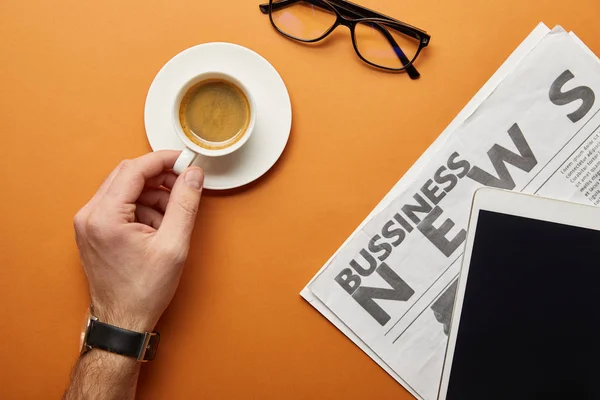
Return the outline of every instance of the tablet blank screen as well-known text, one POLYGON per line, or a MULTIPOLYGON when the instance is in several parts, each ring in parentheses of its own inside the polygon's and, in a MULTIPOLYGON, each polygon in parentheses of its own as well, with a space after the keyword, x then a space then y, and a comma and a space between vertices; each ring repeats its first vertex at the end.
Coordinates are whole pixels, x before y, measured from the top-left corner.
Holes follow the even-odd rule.
POLYGON ((520 399, 600 399, 600 232, 593 230, 481 210, 479 214, 453 361, 450 374, 447 400, 520 399))

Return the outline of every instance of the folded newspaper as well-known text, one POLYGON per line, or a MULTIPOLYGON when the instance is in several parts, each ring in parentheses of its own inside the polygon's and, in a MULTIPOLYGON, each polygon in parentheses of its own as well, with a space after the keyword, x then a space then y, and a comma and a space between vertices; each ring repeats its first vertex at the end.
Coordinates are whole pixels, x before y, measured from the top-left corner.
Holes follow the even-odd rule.
POLYGON ((452 311, 472 197, 475 190, 485 185, 595 205, 600 204, 600 102, 596 100, 596 93, 600 93, 600 64, 597 57, 573 34, 558 27, 551 30, 541 23, 513 53, 429 148, 307 285, 300 294, 418 399, 433 400, 437 397, 452 311))

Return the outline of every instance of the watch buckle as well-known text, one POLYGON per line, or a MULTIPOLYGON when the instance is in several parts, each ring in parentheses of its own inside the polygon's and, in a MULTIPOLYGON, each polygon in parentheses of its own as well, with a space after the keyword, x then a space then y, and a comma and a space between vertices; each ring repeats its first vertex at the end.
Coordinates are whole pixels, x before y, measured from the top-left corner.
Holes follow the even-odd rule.
POLYGON ((150 360, 145 359, 145 356, 148 349, 151 338, 158 335, 156 332, 146 332, 145 331, 144 336, 143 344, 138 355, 137 360, 139 362, 147 362, 150 360))

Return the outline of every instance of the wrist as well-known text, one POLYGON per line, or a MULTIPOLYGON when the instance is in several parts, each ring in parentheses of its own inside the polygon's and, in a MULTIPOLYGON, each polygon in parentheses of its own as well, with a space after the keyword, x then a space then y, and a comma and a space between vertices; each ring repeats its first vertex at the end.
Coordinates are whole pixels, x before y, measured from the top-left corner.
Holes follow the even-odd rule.
POLYGON ((132 358, 139 362, 146 362, 154 359, 161 335, 153 330, 154 323, 122 313, 114 312, 114 308, 108 313, 105 308, 93 306, 92 304, 86 326, 82 332, 81 341, 81 352, 85 353, 93 349, 98 349, 132 358))
POLYGON ((146 317, 125 312, 114 308, 113 309, 102 307, 104 306, 94 304, 92 307, 92 314, 101 322, 132 331, 141 333, 153 331, 156 324, 156 322, 146 317))
POLYGON ((123 355, 111 352, 96 348, 91 348, 79 357, 86 362, 99 362, 105 365, 111 365, 115 367, 136 366, 141 365, 136 359, 123 355))

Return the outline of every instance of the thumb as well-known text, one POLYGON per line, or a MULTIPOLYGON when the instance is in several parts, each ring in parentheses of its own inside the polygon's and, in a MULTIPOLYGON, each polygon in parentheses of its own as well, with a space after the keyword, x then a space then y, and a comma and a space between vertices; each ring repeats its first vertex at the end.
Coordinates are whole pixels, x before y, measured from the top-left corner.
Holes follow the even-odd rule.
POLYGON ((200 200, 204 181, 204 174, 202 169, 197 167, 188 167, 177 179, 171 192, 170 197, 162 223, 159 229, 158 234, 187 247, 188 246, 193 229, 200 200))

